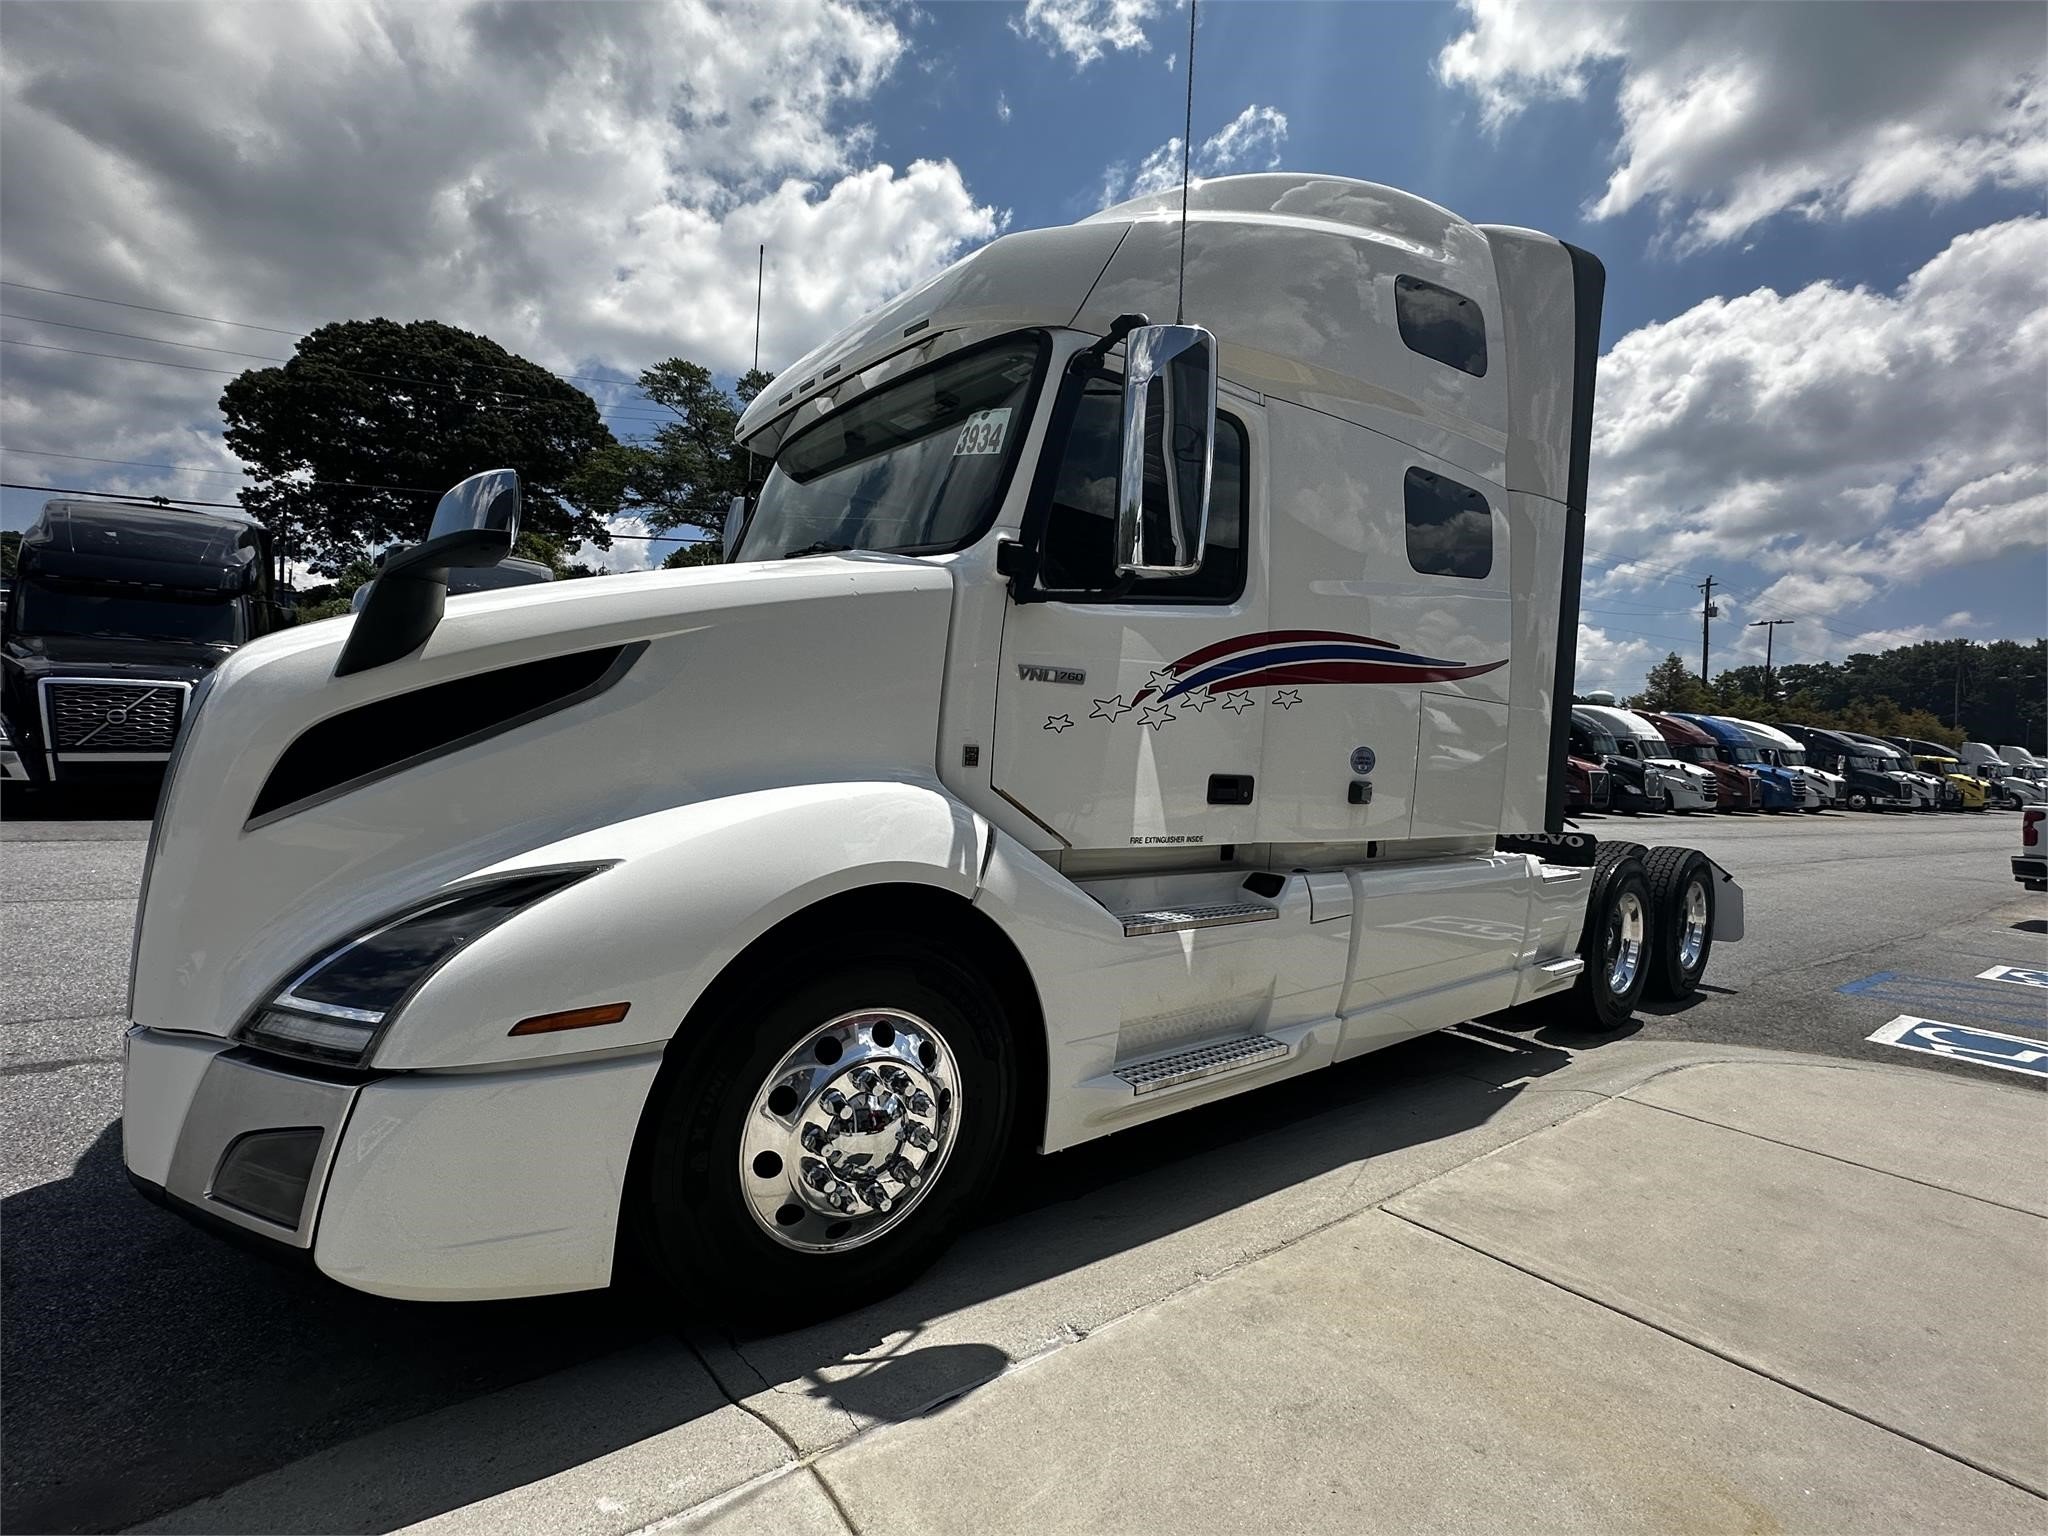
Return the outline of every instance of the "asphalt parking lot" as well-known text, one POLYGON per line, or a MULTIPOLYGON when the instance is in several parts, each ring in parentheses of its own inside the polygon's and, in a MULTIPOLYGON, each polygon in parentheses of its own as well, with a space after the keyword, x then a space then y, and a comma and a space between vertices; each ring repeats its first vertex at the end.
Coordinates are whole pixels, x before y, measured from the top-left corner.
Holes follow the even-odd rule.
MULTIPOLYGON (((65 806, 3 826, 8 965, 0 989, 9 1152, 0 1233, 5 1525, 10 1530, 120 1530, 364 1433, 551 1372, 625 1371, 631 1391, 598 1391, 603 1409, 550 1447, 551 1465, 452 1467, 419 1488, 302 1511, 297 1529, 387 1529, 603 1454, 691 1416, 686 1388, 662 1389, 676 1326, 659 1306, 620 1294, 443 1308, 377 1301, 256 1260, 142 1203, 123 1180, 118 1141, 119 1061, 130 923, 146 825, 133 817, 65 806)), ((1644 1015, 1633 1038, 1773 1047, 2018 1083, 2018 1076, 1868 1041, 1894 1014, 1911 1013, 2048 1040, 2047 995, 1976 977, 1989 966, 2048 963, 2048 906, 2010 880, 2018 817, 1986 815, 1601 819, 1599 835, 1699 845, 1735 873, 1747 891, 1748 938, 1714 955, 1705 991, 1686 1006, 1644 1015)), ((1602 1040, 1550 1027, 1528 1038, 1484 1026, 1425 1040, 1032 1166, 1012 1181, 979 1238, 860 1330, 891 1336, 1034 1285, 1105 1289, 1114 1260, 1272 1198, 1327 1172, 1326 1151, 1298 1128, 1340 1120, 1375 1127, 1343 1154, 1396 1160, 1499 1112, 1459 1088, 1485 1074, 1472 1062, 1507 1049, 1525 1072, 1602 1049, 1602 1040), (1027 1259, 1008 1237, 1030 1231, 1027 1259)), ((782 1371, 842 1414, 880 1411, 834 1372, 850 1335, 826 1333, 817 1344, 766 1346, 782 1371)), ((719 1379, 757 1367, 735 1354, 719 1379)))

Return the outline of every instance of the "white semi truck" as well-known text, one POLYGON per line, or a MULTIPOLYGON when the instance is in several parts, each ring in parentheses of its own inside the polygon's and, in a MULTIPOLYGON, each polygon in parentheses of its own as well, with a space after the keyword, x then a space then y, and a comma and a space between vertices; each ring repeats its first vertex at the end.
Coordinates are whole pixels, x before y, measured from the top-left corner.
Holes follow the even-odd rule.
POLYGON ((1632 710, 1614 706, 1580 705, 1580 711, 1604 724, 1615 740, 1621 754, 1643 763, 1646 790, 1654 782, 1664 801, 1663 808, 1682 814, 1715 808, 1717 796, 1713 775, 1698 765, 1678 758, 1652 721, 1632 710))
POLYGON ((605 1286, 626 1248, 683 1291, 785 1321, 899 1284, 976 1213, 1006 1152, 1059 1150, 1502 1009, 1544 1003, 1596 1029, 1624 1021, 1647 985, 1682 996, 1741 922, 1741 890, 1697 851, 1607 845, 1563 829, 1564 774, 1602 273, 1594 258, 1539 233, 1473 225, 1402 191, 1334 178, 1265 174, 1195 187, 1184 240, 1177 192, 995 242, 823 345, 759 396, 739 431, 772 465, 725 564, 444 598, 447 572, 506 554, 519 497, 504 471, 456 487, 424 543, 390 558, 359 615, 287 631, 235 653, 196 698, 155 826, 138 920, 125 1093, 124 1158, 141 1189, 184 1213, 269 1240, 351 1287, 406 1298, 496 1298, 605 1286))

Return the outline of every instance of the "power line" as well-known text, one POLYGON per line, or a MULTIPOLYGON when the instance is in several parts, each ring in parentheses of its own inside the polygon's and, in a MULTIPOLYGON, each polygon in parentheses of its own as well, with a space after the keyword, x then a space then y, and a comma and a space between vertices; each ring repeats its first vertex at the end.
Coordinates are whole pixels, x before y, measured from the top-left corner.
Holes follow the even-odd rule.
MULTIPOLYGON (((0 452, 30 457, 51 457, 99 464, 218 476, 254 475, 255 471, 206 468, 194 466, 122 460, 0 445, 0 452)), ((284 487, 315 486, 356 488, 438 496, 443 492, 423 487, 410 487, 377 483, 318 479, 289 481, 284 487)))
MULTIPOLYGON (((303 340, 309 333, 253 323, 149 306, 121 300, 82 294, 0 279, 0 286, 15 287, 30 291, 213 324, 236 326, 303 340)), ((552 370, 540 369, 564 381, 592 383, 614 388, 642 388, 634 379, 608 379, 592 376, 562 374, 552 370)), ((8 316, 12 318, 76 329, 91 330, 91 328, 30 316, 8 316)), ((160 338, 134 337, 143 340, 158 341, 166 345, 191 346, 195 344, 164 341, 160 338)), ((477 365, 502 370, 511 370, 516 365, 486 363, 477 365)), ((129 333, 103 332, 100 334, 125 335, 129 333)), ((253 354, 231 353, 238 356, 257 356, 253 354)), ((199 348, 200 350, 217 351, 225 349, 199 348)))
POLYGON ((0 286, 12 287, 72 299, 139 310, 146 312, 216 324, 228 325, 297 337, 305 334, 247 322, 198 315, 189 313, 39 286, 11 280, 0 280, 0 286))
MULTIPOLYGON (((60 353, 206 373, 229 377, 240 377, 249 370, 232 370, 74 348, 10 337, 0 337, 0 345, 13 345, 60 353)), ((309 366, 326 369, 351 377, 359 377, 381 382, 408 384, 426 389, 459 394, 461 390, 455 381, 439 381, 376 373, 318 359, 309 360, 309 366)), ((476 388, 479 395, 492 397, 494 405, 510 400, 532 402, 536 405, 567 404, 539 397, 482 384, 476 388)), ((652 414, 646 420, 663 421, 673 418, 674 412, 667 415, 652 414)), ((630 408, 616 405, 607 409, 614 412, 630 408)), ((607 410, 592 403, 602 415, 607 410)), ((168 345, 185 345, 181 343, 164 343, 168 345)))
POLYGON ((142 334, 96 328, 11 312, 0 311, 0 318, 87 332, 94 335, 108 336, 274 363, 282 363, 289 360, 262 354, 255 354, 180 341, 175 341, 142 334))

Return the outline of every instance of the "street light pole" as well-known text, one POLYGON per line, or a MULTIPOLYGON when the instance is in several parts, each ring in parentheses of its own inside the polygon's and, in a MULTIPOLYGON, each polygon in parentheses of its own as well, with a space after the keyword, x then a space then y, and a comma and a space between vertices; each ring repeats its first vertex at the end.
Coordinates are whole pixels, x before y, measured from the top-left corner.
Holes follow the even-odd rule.
POLYGON ((1775 627, 1782 625, 1790 625, 1797 621, 1789 619, 1773 619, 1752 622, 1748 627, 1765 627, 1767 632, 1766 671, 1765 688, 1767 702, 1774 691, 1772 672, 1772 662, 1775 627))

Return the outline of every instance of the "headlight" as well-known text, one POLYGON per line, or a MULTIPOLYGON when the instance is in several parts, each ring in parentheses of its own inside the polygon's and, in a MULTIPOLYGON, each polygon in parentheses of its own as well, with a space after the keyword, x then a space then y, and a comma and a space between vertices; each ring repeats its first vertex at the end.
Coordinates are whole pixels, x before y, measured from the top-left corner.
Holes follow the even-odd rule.
POLYGON ((443 896, 354 936, 316 959, 257 1011, 238 1033, 248 1043, 331 1063, 360 1066, 382 1032, 424 982, 462 948, 527 907, 608 866, 587 865, 509 876, 443 896))

